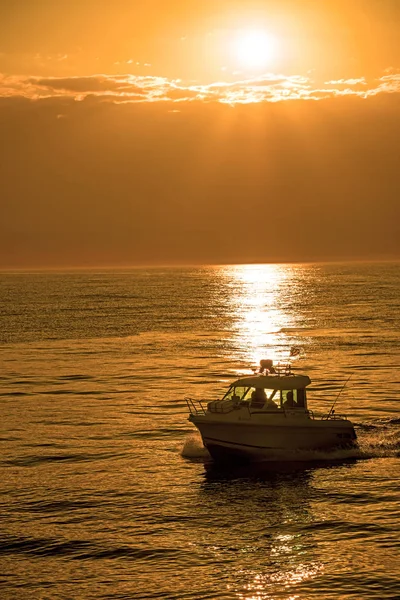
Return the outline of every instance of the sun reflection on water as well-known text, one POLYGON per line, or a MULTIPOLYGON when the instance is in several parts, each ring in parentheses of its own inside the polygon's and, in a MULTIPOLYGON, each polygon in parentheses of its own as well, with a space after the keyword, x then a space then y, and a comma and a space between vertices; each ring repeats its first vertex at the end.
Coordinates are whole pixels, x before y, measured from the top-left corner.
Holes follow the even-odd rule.
POLYGON ((244 360, 251 365, 258 365, 261 358, 270 358, 276 362, 288 358, 288 346, 285 336, 281 330, 293 324, 293 317, 285 309, 281 297, 282 288, 290 284, 291 274, 291 267, 287 265, 245 265, 226 267, 225 274, 230 281, 232 310, 235 317, 234 331, 244 360))
POLYGON ((301 596, 293 593, 292 586, 301 584, 317 576, 320 573, 322 566, 316 563, 311 564, 298 564, 289 570, 281 569, 274 573, 265 574, 265 573, 250 574, 249 572, 242 574, 249 578, 243 589, 247 590, 243 593, 238 593, 239 600, 275 600, 276 596, 274 591, 279 585, 279 597, 288 600, 298 600, 301 596))
POLYGON ((301 541, 301 536, 291 534, 277 534, 274 539, 269 552, 266 552, 264 569, 260 572, 244 568, 239 574, 239 578, 243 581, 243 591, 238 593, 239 600, 276 600, 276 590, 279 589, 279 597, 288 600, 295 600, 301 597, 294 592, 293 586, 298 586, 314 578, 324 570, 323 564, 312 559, 308 554, 309 548, 305 540, 301 541))

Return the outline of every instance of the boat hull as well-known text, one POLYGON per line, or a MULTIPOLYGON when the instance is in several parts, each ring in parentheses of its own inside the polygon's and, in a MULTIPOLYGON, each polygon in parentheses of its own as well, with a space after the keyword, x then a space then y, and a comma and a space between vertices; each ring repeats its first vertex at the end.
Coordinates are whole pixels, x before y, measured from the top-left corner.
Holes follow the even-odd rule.
POLYGON ((199 418, 193 418, 192 421, 200 431, 205 446, 214 460, 220 461, 234 458, 244 460, 290 460, 305 451, 327 451, 339 448, 356 446, 356 436, 353 426, 350 421, 324 421, 308 420, 304 423, 273 425, 249 423, 226 423, 212 422, 199 418))

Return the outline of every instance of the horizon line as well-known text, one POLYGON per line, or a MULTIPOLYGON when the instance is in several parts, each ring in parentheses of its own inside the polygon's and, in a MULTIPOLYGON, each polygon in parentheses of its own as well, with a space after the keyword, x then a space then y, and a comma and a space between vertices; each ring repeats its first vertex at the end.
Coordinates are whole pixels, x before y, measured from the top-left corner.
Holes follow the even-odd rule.
POLYGON ((60 265, 48 266, 44 265, 30 266, 0 266, 0 273, 21 272, 52 272, 75 271, 96 271, 105 270, 109 271, 114 270, 118 271, 127 270, 154 269, 205 268, 216 268, 237 266, 286 265, 316 265, 339 264, 373 264, 396 263, 400 262, 400 256, 398 257, 373 258, 333 259, 314 260, 274 261, 226 262, 217 263, 197 262, 151 263, 129 264, 103 264, 81 265, 70 265, 64 266, 60 265))

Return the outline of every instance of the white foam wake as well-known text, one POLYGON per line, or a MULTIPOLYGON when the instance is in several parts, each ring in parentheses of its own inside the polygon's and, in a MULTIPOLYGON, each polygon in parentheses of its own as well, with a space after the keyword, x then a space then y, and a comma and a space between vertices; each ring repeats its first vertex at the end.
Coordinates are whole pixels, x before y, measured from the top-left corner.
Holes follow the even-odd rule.
POLYGON ((400 456, 400 429, 396 427, 376 427, 375 429, 365 432, 359 432, 358 435, 360 458, 397 457, 400 456))
POLYGON ((194 433, 189 435, 186 439, 183 447, 181 453, 183 457, 192 459, 197 458, 202 459, 206 459, 211 458, 207 450, 203 445, 201 437, 199 434, 194 433))

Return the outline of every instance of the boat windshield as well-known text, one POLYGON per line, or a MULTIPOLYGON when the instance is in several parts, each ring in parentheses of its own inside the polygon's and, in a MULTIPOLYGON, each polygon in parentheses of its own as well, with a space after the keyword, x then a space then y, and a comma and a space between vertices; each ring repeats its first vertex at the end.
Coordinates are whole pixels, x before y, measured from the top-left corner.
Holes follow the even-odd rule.
POLYGON ((248 387, 237 387, 231 386, 228 391, 223 398, 223 400, 243 400, 245 397, 250 388, 248 387))
POLYGON ((306 389, 280 390, 274 390, 243 386, 231 386, 221 400, 240 401, 249 401, 254 400, 254 394, 258 395, 261 391, 263 401, 272 403, 273 402, 280 408, 307 408, 306 395, 306 389))
MULTIPOLYGON (((253 394, 257 389, 253 387, 236 387, 232 386, 228 391, 223 398, 223 400, 233 400, 237 401, 250 400, 253 394)), ((279 390, 268 390, 264 390, 266 400, 270 400, 277 395, 279 400, 279 390)))

